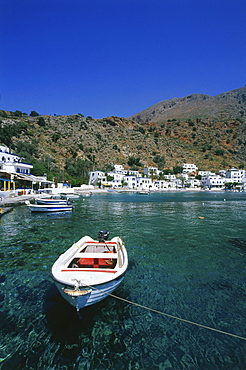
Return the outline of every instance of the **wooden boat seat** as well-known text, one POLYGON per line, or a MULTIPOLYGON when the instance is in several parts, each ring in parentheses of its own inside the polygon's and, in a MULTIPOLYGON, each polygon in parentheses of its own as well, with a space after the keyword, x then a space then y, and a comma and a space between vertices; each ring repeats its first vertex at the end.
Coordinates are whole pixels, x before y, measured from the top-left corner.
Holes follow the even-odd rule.
POLYGON ((80 258, 77 262, 78 266, 81 267, 87 267, 88 265, 88 268, 112 268, 114 264, 114 263, 113 259, 107 258, 80 258))
POLYGON ((107 268, 111 269, 115 268, 117 262, 117 258, 110 258, 113 257, 117 257, 117 254, 109 252, 108 256, 104 253, 97 254, 94 258, 93 253, 91 253, 80 258, 74 258, 73 260, 68 267, 77 268, 107 268))
POLYGON ((114 246, 108 246, 97 244, 99 245, 96 245, 90 244, 86 246, 81 252, 90 253, 98 253, 111 252, 115 252, 115 250, 114 246))

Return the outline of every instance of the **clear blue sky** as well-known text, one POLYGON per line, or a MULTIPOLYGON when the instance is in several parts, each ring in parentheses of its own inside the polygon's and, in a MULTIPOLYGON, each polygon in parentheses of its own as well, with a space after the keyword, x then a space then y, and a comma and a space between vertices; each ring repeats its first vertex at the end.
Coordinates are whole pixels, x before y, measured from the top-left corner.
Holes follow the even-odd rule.
POLYGON ((0 42, 1 46, 0 59, 0 109, 13 111, 20 110, 28 114, 33 110, 41 114, 69 115, 79 113, 96 118, 112 116, 128 117, 139 112, 160 101, 177 97, 181 97, 194 93, 202 93, 214 96, 221 93, 242 87, 246 84, 246 0, 0 0, 0 42))

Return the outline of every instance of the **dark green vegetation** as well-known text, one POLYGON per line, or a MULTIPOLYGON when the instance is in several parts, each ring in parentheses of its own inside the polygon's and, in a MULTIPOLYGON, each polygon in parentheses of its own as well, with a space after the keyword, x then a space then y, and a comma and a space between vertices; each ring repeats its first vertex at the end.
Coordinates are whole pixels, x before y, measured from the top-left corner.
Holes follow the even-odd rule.
POLYGON ((40 116, 36 111, 32 111, 29 116, 21 111, 9 112, 0 110, 0 143, 10 147, 12 151, 24 158, 26 162, 34 164, 33 173, 37 175, 47 174, 50 180, 61 181, 65 180, 75 185, 88 181, 88 171, 95 169, 106 171, 110 170, 113 164, 121 164, 133 169, 141 170, 146 166, 153 166, 162 169, 171 169, 175 172, 185 163, 195 163, 200 169, 217 171, 231 166, 245 168, 246 156, 246 87, 213 97, 195 94, 185 98, 164 101, 129 119, 116 117, 111 117, 100 119, 95 119, 78 114, 67 116, 40 116))

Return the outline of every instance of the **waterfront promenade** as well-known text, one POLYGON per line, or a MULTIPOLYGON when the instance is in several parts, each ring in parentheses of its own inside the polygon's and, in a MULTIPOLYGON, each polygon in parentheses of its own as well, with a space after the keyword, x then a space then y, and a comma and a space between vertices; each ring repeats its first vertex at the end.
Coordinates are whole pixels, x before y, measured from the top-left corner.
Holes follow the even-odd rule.
POLYGON ((0 207, 8 207, 17 206, 25 203, 26 199, 27 200, 31 201, 38 197, 40 197, 40 195, 32 194, 28 195, 23 195, 12 197, 2 197, 2 200, 0 197, 0 207))

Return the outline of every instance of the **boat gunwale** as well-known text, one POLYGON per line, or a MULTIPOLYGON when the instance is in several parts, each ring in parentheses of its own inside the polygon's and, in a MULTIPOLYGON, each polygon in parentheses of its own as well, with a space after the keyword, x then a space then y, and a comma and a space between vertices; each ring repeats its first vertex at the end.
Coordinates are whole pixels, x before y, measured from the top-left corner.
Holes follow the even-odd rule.
POLYGON ((88 283, 95 285, 106 284, 123 276, 127 270, 128 264, 128 258, 126 246, 123 241, 119 236, 115 237, 108 241, 102 242, 97 241, 86 235, 76 242, 68 249, 60 255, 53 265, 51 270, 52 278, 59 284, 73 286, 71 280, 71 276, 78 280, 86 279, 85 280, 84 284, 88 283), (89 266, 87 267, 68 267, 73 258, 81 258, 92 257, 97 258, 97 256, 102 258, 111 259, 117 258, 117 262, 114 268, 94 267, 89 266), (111 254, 95 252, 80 252, 88 245, 94 245, 92 244, 102 246, 116 246, 117 250, 116 253, 111 254), (93 281, 93 275, 96 280, 97 281, 93 281), (88 281, 88 274, 91 277, 88 281), (122 259, 124 263, 121 262, 122 259))
MULTIPOLYGON (((125 271, 120 274, 113 279, 107 280, 108 281, 98 282, 91 282, 90 284, 82 283, 84 284, 79 287, 81 289, 88 287, 95 287, 93 288, 99 287, 102 285, 109 284, 113 281, 116 281, 124 277, 125 274, 127 270, 126 268, 125 271)), ((74 283, 70 282, 72 283, 66 281, 60 280, 54 277, 52 273, 52 278, 55 282, 55 283, 59 284, 63 286, 70 287, 74 287, 74 283)))
POLYGON ((61 270, 59 271, 63 272, 101 272, 116 273, 119 271, 117 270, 103 268, 97 269, 96 267, 95 269, 91 268, 70 268, 61 270))

